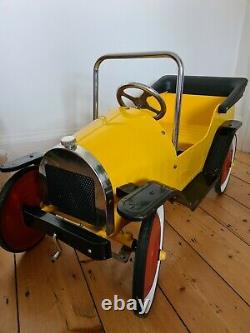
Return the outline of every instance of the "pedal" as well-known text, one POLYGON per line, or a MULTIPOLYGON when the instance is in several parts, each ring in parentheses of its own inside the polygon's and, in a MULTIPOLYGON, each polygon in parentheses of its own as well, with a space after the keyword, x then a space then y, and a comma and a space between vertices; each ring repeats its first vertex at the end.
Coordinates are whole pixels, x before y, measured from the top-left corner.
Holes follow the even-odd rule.
POLYGON ((121 262, 127 263, 129 259, 131 254, 133 251, 132 249, 124 245, 125 246, 122 246, 118 254, 113 252, 112 254, 113 258, 121 262))
POLYGON ((62 249, 58 239, 57 240, 57 236, 55 232, 52 237, 52 239, 54 243, 56 248, 56 252, 49 257, 51 257, 51 261, 54 262, 57 260, 58 260, 62 253, 62 249))

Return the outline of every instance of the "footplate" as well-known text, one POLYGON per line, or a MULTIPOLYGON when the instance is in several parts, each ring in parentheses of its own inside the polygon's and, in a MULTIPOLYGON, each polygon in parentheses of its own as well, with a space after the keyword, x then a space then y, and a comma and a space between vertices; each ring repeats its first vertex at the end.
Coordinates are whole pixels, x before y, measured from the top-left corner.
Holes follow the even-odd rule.
POLYGON ((129 220, 134 221, 139 221, 143 220, 151 214, 155 212, 157 208, 166 202, 166 200, 173 198, 177 193, 177 191, 164 185, 154 182, 149 182, 144 185, 138 188, 131 193, 122 198, 118 203, 118 211, 121 216, 129 220))

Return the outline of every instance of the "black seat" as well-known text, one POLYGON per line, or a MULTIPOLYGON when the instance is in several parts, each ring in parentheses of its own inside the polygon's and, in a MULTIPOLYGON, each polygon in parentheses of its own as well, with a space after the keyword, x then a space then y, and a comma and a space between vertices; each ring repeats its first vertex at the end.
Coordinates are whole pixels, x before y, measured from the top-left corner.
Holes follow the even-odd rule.
MULTIPOLYGON (((219 113, 226 113, 242 96, 245 90, 248 80, 245 78, 219 77, 192 76, 191 76, 185 76, 184 81, 183 93, 186 94, 199 95, 216 96, 227 97, 222 104, 221 103, 218 109, 219 113)), ((157 80, 152 86, 156 91, 160 93, 166 92, 176 93, 176 85, 177 75, 166 75, 157 80)))

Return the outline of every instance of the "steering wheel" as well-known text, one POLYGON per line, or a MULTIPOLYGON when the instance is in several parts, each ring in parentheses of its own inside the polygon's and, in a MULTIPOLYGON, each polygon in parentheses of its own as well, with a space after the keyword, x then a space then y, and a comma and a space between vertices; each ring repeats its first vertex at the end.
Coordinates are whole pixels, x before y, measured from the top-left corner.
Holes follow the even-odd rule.
POLYGON ((157 120, 161 119, 165 114, 166 112, 166 106, 165 102, 159 93, 154 89, 144 84, 135 82, 131 83, 125 84, 118 88, 116 96, 119 104, 122 106, 126 107, 127 106, 125 102, 123 101, 122 97, 124 97, 132 101, 136 108, 143 108, 148 109, 153 112, 157 114, 153 118, 157 120), (143 92, 140 96, 136 97, 132 96, 129 94, 125 92, 125 90, 131 88, 138 89, 143 92), (147 99, 150 97, 154 97, 157 101, 159 103, 160 109, 161 110, 158 110, 148 104, 147 99))

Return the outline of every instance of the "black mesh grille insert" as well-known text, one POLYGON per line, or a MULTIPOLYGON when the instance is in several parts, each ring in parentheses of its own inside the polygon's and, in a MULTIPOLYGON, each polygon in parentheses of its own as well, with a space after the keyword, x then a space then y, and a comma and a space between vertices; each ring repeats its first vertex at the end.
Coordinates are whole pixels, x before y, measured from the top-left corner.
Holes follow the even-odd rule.
POLYGON ((84 220, 90 223, 95 223, 96 221, 95 193, 95 188, 93 179, 87 176, 61 169, 50 165, 46 165, 45 168, 48 186, 48 193, 49 201, 56 206, 63 212, 65 213, 84 220))

